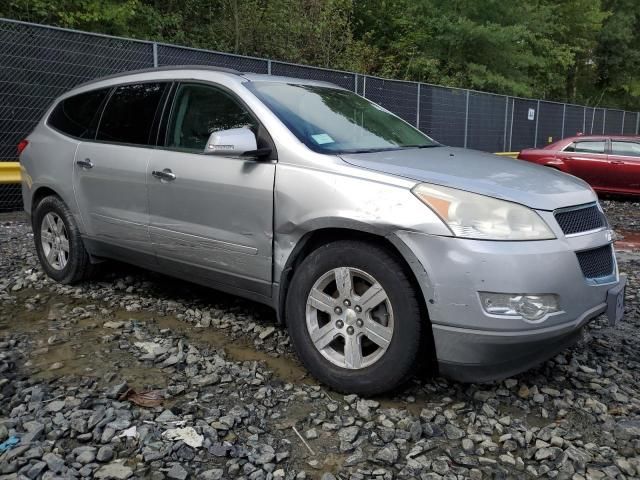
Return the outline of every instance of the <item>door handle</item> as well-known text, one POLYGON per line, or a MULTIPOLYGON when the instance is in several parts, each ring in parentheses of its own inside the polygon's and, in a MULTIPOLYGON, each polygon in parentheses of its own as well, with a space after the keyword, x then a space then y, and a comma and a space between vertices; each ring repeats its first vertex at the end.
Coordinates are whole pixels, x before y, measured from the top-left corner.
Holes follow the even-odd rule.
POLYGON ((85 159, 76 161, 76 164, 85 169, 89 169, 93 168, 94 165, 92 161, 88 158, 85 159))
POLYGON ((152 175, 157 178, 161 180, 168 181, 172 181, 176 179, 176 175, 168 168, 166 168, 161 171, 152 171, 152 175))
POLYGON ((612 164, 619 165, 624 165, 625 163, 624 161, 618 160, 610 160, 611 165, 612 164))

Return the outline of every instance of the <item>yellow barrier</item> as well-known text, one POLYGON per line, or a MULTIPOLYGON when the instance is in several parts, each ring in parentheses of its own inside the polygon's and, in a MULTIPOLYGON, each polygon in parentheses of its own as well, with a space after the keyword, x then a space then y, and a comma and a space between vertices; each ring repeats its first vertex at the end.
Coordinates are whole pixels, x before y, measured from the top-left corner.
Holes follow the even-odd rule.
POLYGON ((495 152, 495 154, 501 156, 505 156, 515 158, 519 155, 520 152, 495 152))
MULTIPOLYGON (((0 161, 0 184, 7 184, 20 183, 21 179, 20 164, 17 162, 4 162, 0 161)), ((496 152, 495 155, 506 156, 516 158, 519 152, 496 152)))
POLYGON ((21 177, 20 164, 17 162, 0 162, 0 184, 6 184, 21 183, 21 177))

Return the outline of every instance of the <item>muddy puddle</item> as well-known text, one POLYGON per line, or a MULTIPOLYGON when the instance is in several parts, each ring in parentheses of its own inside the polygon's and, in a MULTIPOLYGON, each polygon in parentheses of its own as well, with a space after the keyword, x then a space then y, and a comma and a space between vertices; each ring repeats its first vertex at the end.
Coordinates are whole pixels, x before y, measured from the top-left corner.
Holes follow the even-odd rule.
POLYGON ((137 389, 148 388, 162 388, 167 385, 168 375, 160 369, 143 364, 127 351, 119 348, 119 331, 104 327, 105 322, 123 320, 143 324, 151 331, 169 329, 172 333, 186 337, 193 344, 201 348, 211 347, 224 350, 228 359, 239 362, 264 362, 277 379, 289 383, 299 383, 316 384, 304 368, 294 359, 282 356, 277 357, 256 349, 250 342, 249 338, 233 340, 221 330, 213 328, 197 328, 173 316, 162 316, 150 311, 129 312, 125 310, 111 310, 109 305, 105 305, 85 299, 26 290, 17 295, 17 305, 5 305, 0 311, 0 333, 7 331, 29 335, 33 342, 33 349, 25 365, 39 379, 50 379, 71 375, 85 376, 103 379, 113 377, 127 380, 130 386, 137 389), (66 319, 76 306, 84 309, 88 312, 81 318, 66 319), (99 312, 104 308, 110 311, 106 315, 99 312))
MULTIPOLYGON (((128 345, 135 340, 128 338, 120 338, 120 330, 104 327, 105 322, 112 321, 132 322, 141 326, 153 336, 166 329, 173 335, 183 336, 200 349, 211 348, 224 351, 228 359, 237 362, 263 362, 274 375, 274 379, 287 383, 318 385, 295 357, 286 355, 274 356, 255 347, 250 337, 233 339, 225 330, 213 327, 199 328, 171 315, 161 315, 151 311, 130 312, 123 309, 112 310, 110 305, 84 298, 67 295, 63 296, 35 290, 28 290, 18 293, 16 305, 5 305, 0 307, 0 334, 7 331, 28 335, 33 343, 33 348, 25 364, 35 378, 46 380, 69 376, 78 376, 94 378, 101 384, 112 384, 125 379, 131 387, 137 390, 165 388, 169 379, 169 374, 161 369, 144 364, 126 349, 120 349, 119 344, 128 345), (86 312, 80 318, 70 312, 79 307, 86 312), (105 308, 109 313, 100 313, 105 308)), ((412 415, 419 417, 421 411, 428 403, 439 400, 426 394, 415 396, 415 401, 408 402, 399 397, 385 395, 375 398, 380 404, 381 409, 407 409, 412 415)), ((332 400, 342 401, 342 395, 322 387, 332 400)), ((299 420, 303 419, 309 412, 302 412, 299 420)))
POLYGON ((616 230, 619 239, 615 242, 615 246, 617 250, 624 251, 640 251, 640 232, 636 231, 616 230))
POLYGON ((126 379, 131 387, 138 389, 153 388, 164 388, 167 384, 168 376, 159 369, 143 365, 130 353, 118 347, 118 334, 112 330, 104 328, 102 324, 110 319, 100 314, 100 306, 75 297, 53 295, 41 292, 25 291, 18 296, 18 303, 14 306, 4 306, 0 315, 0 333, 8 331, 29 335, 33 347, 23 366, 31 372, 33 379, 48 380, 68 376, 83 376, 97 379, 99 383, 106 384, 126 379), (81 318, 66 319, 66 316, 76 307, 87 308, 87 313, 81 318))
POLYGON ((208 328, 197 328, 172 316, 158 316, 154 318, 159 328, 167 329, 184 336, 196 346, 208 346, 217 349, 223 349, 229 359, 239 362, 250 361, 264 362, 277 378, 285 382, 296 383, 301 382, 309 384, 315 384, 306 371, 296 360, 283 356, 276 357, 259 350, 248 341, 239 340, 233 340, 222 331, 212 327, 208 328))

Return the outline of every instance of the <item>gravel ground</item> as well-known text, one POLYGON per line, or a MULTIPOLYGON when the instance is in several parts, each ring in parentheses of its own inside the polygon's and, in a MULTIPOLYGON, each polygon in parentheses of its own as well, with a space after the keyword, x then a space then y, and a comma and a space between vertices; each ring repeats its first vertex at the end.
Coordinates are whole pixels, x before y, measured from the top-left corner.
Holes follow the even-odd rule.
MULTIPOLYGON (((367 399, 337 394, 314 382, 294 358, 286 332, 275 323, 274 313, 259 305, 159 275, 111 263, 96 281, 72 287, 59 285, 46 278, 37 266, 30 229, 20 214, 0 215, 0 442, 19 437, 19 443, 0 455, 0 478, 34 479, 39 478, 260 479, 525 478, 592 479, 640 477, 640 255, 627 255, 619 266, 629 277, 625 322, 612 330, 601 317, 590 324, 583 341, 540 366, 516 377, 490 384, 462 384, 439 378, 418 378, 396 395, 367 399), (138 406, 132 392, 159 391, 153 407, 138 406)), ((608 200, 603 203, 616 229, 640 230, 639 203, 608 200)))

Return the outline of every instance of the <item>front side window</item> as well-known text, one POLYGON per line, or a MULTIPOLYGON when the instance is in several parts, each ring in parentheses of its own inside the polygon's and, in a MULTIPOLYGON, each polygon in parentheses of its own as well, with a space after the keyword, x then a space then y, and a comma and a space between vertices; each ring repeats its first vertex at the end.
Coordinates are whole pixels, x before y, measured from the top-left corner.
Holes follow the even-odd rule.
POLYGON ((341 89, 321 86, 272 82, 248 82, 244 85, 255 94, 291 131, 297 138, 311 149, 320 153, 338 154, 343 153, 357 153, 438 146, 438 144, 418 130, 381 107, 351 92, 341 89))
POLYGON ((221 89, 211 86, 199 84, 181 84, 177 90, 173 104, 166 140, 166 146, 175 149, 199 152, 203 152, 210 136, 213 132, 236 128, 249 127, 256 133, 258 124, 248 110, 229 94, 221 89))
POLYGON ((139 84, 124 85, 117 88, 108 101, 102 116, 96 138, 100 140, 139 145, 155 144, 150 138, 153 122, 165 88, 167 87, 167 83, 145 83, 139 84))
POLYGON ((616 141, 612 141, 612 154, 615 155, 627 156, 640 157, 640 142, 616 141))
POLYGON ((88 139, 92 139, 95 137, 97 124, 102 104, 108 95, 109 89, 101 89, 87 92, 72 96, 61 101, 54 109, 48 119, 47 123, 52 127, 68 135, 79 138, 88 139))
POLYGON ((601 141, 579 141, 575 142, 568 146, 565 150, 567 152, 590 153, 596 153, 605 154, 605 141, 603 140, 601 141))

